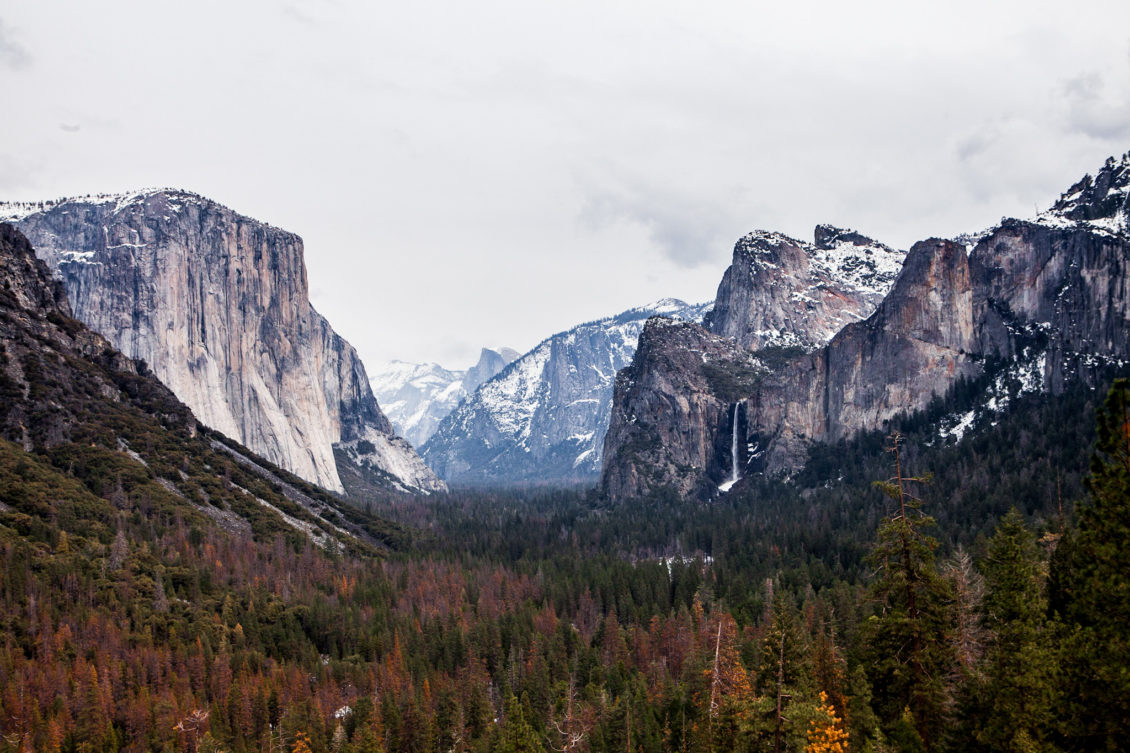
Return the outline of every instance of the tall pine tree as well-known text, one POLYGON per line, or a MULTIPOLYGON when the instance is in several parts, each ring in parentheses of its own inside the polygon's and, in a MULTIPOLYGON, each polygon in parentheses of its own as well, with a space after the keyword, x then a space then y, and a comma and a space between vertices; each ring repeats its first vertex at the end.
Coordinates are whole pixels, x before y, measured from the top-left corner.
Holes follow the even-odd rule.
POLYGON ((1020 753, 1047 750, 1051 722, 1054 664, 1046 615, 1045 574, 1044 560, 1033 532, 1026 527, 1015 507, 1003 519, 989 542, 987 556, 982 565, 987 583, 982 615, 988 632, 984 687, 982 695, 985 720, 977 735, 985 750, 1020 753))
POLYGON ((922 531, 934 521, 920 511, 921 502, 909 492, 908 484, 929 479, 904 476, 900 448, 901 436, 895 433, 891 447, 896 473, 890 480, 876 483, 896 504, 894 513, 882 521, 869 559, 878 572, 872 589, 879 611, 863 625, 862 638, 873 690, 873 705, 890 740, 904 750, 939 750, 949 706, 946 679, 954 668, 955 656, 948 636, 952 628, 952 593, 948 582, 938 573, 934 552, 937 542, 922 531))
POLYGON ((1057 703, 1063 747, 1072 751, 1124 751, 1130 728, 1130 537, 1130 380, 1120 379, 1114 383, 1097 418, 1097 439, 1087 486, 1091 502, 1079 508, 1077 527, 1063 538, 1054 557, 1051 584, 1051 606, 1063 622, 1064 634, 1061 646, 1061 693, 1057 703))

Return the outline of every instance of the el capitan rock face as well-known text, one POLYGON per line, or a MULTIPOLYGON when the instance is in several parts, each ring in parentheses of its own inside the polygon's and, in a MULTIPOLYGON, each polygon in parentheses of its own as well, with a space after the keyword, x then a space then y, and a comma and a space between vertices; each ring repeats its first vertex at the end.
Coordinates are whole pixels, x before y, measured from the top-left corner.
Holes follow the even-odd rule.
MULTIPOLYGON (((788 472, 803 464, 809 443, 838 440, 862 429, 877 429, 899 413, 921 409, 963 377, 974 377, 1012 363, 1031 373, 1037 388, 1058 391, 1068 379, 1090 379, 1096 364, 1130 361, 1129 193, 1130 153, 1119 161, 1109 160, 1095 179, 1088 177, 1076 184, 1049 210, 1031 221, 1007 220, 981 236, 974 247, 937 238, 914 245, 890 293, 867 319, 846 325, 822 348, 781 359, 739 395, 725 395, 741 405, 741 446, 749 448, 743 459, 747 471, 788 472)), ((696 344, 662 341, 675 335, 669 327, 654 332, 660 342, 640 352, 628 373, 656 373, 648 379, 648 396, 618 389, 603 475, 605 492, 615 498, 649 493, 665 485, 680 491, 709 489, 728 450, 723 434, 731 429, 712 415, 697 419, 681 409, 688 387, 703 404, 713 395, 689 376, 694 370, 669 352, 696 344), (668 473, 670 456, 691 457, 703 447, 712 447, 724 457, 685 466, 687 479, 668 473), (640 404, 670 408, 639 410, 640 404), (659 480, 663 483, 640 483, 634 479, 659 480), (650 440, 663 437, 661 449, 650 440)))
POLYGON ((358 460, 380 466, 404 488, 431 490, 443 487, 406 442, 397 437, 375 401, 359 356, 310 305, 300 237, 241 215, 203 197, 176 190, 156 190, 116 196, 73 199, 40 204, 0 205, 0 216, 13 220, 64 283, 75 315, 131 358, 140 359, 190 408, 201 422, 232 437, 274 463, 330 490, 342 491, 333 446, 351 449, 358 460))

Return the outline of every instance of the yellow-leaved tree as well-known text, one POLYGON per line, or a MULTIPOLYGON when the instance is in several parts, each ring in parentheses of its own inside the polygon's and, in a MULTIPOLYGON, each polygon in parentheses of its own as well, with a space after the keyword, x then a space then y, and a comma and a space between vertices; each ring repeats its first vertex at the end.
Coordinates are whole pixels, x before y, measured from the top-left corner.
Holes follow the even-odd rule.
POLYGON ((848 733, 843 727, 842 721, 837 715, 825 692, 821 691, 819 695, 820 701, 817 716, 810 721, 807 737, 806 753, 847 753, 848 733))

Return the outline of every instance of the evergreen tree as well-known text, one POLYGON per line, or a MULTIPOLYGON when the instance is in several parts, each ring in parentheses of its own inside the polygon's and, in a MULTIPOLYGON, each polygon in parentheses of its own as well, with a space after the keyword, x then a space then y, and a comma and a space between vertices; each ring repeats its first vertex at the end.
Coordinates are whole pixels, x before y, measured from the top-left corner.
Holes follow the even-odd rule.
POLYGON ((988 750, 1024 752, 1048 749, 1046 742, 1051 720, 1054 663, 1047 630, 1044 564, 1035 536, 1025 525, 1018 511, 1013 509, 1004 518, 990 541, 983 567, 987 590, 983 601, 984 623, 989 632, 984 698, 985 724, 978 737, 988 750))
POLYGON ((949 583, 939 574, 933 553, 938 543, 922 531, 934 521, 920 512, 921 502, 908 492, 908 483, 928 481, 903 475, 899 434, 894 435, 891 449, 895 463, 895 477, 876 485, 897 504, 895 512, 882 521, 869 561, 878 569, 873 591, 880 611, 863 626, 862 635, 876 710, 889 736, 905 749, 937 750, 943 734, 949 703, 945 680, 954 669, 955 659, 949 636, 952 626, 952 593, 949 583))
POLYGON ((808 721, 812 716, 814 700, 811 649, 801 626, 797 610, 787 595, 775 590, 771 605, 770 620, 762 643, 755 684, 758 695, 753 712, 747 718, 743 728, 744 737, 751 742, 753 749, 782 753, 803 750, 807 740, 808 721))
POLYGON ((1111 751, 1123 749, 1130 729, 1130 549, 1130 421, 1130 379, 1116 379, 1097 417, 1097 439, 1087 486, 1091 502, 1079 509, 1077 527, 1060 542, 1053 563, 1051 594, 1052 607, 1064 624, 1064 635, 1061 646, 1061 693, 1056 705, 1065 749, 1084 751, 1111 751))
POLYGON ((536 732, 526 719, 525 712, 523 705, 512 693, 508 698, 505 705, 505 717, 499 730, 497 744, 492 746, 492 750, 498 753, 543 753, 545 749, 536 732))

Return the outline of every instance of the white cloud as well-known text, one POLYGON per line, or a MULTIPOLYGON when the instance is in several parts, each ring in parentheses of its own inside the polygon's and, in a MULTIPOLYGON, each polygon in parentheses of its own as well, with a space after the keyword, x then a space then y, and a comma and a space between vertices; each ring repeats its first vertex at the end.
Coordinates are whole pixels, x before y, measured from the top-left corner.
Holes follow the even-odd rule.
POLYGON ((1067 123, 1070 130, 1101 140, 1119 140, 1130 141, 1130 102, 1125 95, 1130 78, 1122 71, 1121 81, 1113 86, 1107 86, 1105 76, 1095 71, 1090 71, 1066 80, 1062 86, 1063 103, 1067 123))
POLYGON ((24 45, 19 41, 15 32, 4 24, 3 20, 0 20, 0 67, 5 67, 14 70, 21 70, 29 66, 31 62, 31 56, 24 45))
POLYGON ((465 366, 485 343, 527 348, 556 330, 670 294, 698 301, 712 297, 736 238, 752 228, 769 228, 807 238, 818 221, 850 226, 894 245, 984 227, 1005 214, 1030 214, 1111 154, 1127 151, 1130 3, 1104 0, 1075 7, 1043 2, 912 4, 899 2, 683 3, 672 0, 550 3, 436 0, 388 4, 357 0, 171 4, 121 0, 61 0, 13 6, 0 26, 0 68, 13 109, 0 123, 0 160, 2 198, 32 198, 178 184, 304 236, 315 304, 370 362, 397 358, 465 366))

